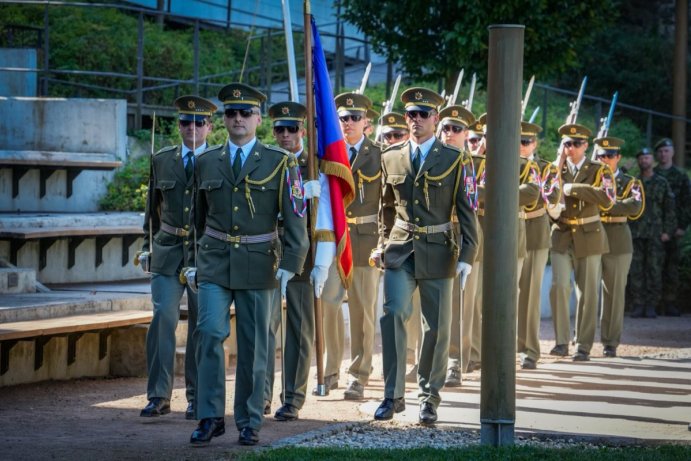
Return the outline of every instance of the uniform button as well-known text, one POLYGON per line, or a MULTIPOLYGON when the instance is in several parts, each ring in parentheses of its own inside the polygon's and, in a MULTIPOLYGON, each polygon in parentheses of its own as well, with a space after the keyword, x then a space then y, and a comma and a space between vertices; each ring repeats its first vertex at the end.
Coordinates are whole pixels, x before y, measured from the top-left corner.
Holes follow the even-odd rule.
POLYGON ((417 188, 419 186, 419 182, 415 182, 414 184, 417 188))
POLYGON ((419 200, 415 199, 417 200, 414 200, 414 204, 419 204, 419 200))
POLYGON ((420 238, 417 234, 416 236, 415 234, 414 239, 419 240, 420 238))
POLYGON ((184 210, 186 212, 190 211, 189 210, 189 207, 185 207, 184 210))
POLYGON ((235 243, 237 244, 234 244, 234 248, 239 248, 239 244, 235 243))
POLYGON ((189 225, 187 224, 185 224, 184 227, 184 229, 189 229, 189 225))
POLYGON ((352 216, 352 211, 349 211, 347 212, 348 216, 352 216))
POLYGON ((234 227, 233 225, 233 230, 238 230, 239 228, 236 224, 234 227))
POLYGON ((188 245, 189 243, 188 239, 187 241, 186 239, 184 242, 185 245, 188 245))
POLYGON ((421 221, 420 220, 417 216, 414 220, 417 222, 421 221))
POLYGON ((185 195, 187 195, 191 192, 189 190, 185 190, 185 195))
POLYGON ((577 205, 575 204, 571 206, 574 208, 577 208, 577 205))
POLYGON ((575 233, 576 231, 576 229, 574 228, 572 228, 572 233, 575 233))
POLYGON ((234 206, 233 209, 233 211, 238 211, 239 209, 239 207, 238 206, 234 206))
POLYGON ((237 192, 239 190, 238 187, 234 187, 233 190, 233 192, 237 192))
POLYGON ((352 227, 350 226, 348 226, 348 229, 351 233, 352 231, 352 227))

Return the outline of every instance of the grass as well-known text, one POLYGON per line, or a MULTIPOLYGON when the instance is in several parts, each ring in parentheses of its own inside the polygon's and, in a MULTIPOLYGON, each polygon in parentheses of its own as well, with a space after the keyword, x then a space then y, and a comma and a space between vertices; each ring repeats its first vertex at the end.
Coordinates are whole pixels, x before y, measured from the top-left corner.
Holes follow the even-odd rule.
POLYGON ((645 460, 666 461, 687 460, 691 459, 691 446, 673 445, 651 447, 631 447, 573 448, 547 448, 527 446, 504 447, 500 448, 478 446, 445 450, 428 448, 410 449, 379 449, 365 450, 334 448, 283 448, 243 454, 231 459, 244 460, 280 461, 301 460, 374 460, 378 461, 393 460, 399 461, 404 460, 424 461, 429 460, 457 460, 468 461, 475 460, 490 461, 501 460, 524 461, 542 460, 547 461, 640 461, 645 460))

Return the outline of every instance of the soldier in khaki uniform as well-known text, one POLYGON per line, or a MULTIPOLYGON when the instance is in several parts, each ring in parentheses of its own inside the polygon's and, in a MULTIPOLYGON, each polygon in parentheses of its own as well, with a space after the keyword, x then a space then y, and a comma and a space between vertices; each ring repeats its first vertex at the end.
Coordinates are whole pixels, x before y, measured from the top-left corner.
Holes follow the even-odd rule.
MULTIPOLYGON (((347 291, 350 327, 351 359, 348 369, 349 383, 344 395, 346 399, 355 400, 362 399, 372 368, 372 357, 374 345, 376 304, 378 296, 379 270, 369 265, 369 256, 377 244, 377 215, 381 193, 381 151, 379 146, 364 136, 365 116, 372 103, 366 96, 355 93, 346 93, 336 96, 335 101, 356 187, 356 197, 345 211, 350 235, 353 261, 352 281, 347 291)), ((327 390, 337 388, 344 347, 344 322, 341 307, 347 293, 338 274, 338 264, 331 264, 327 280, 322 293, 322 298, 325 350, 327 356, 325 368, 325 386, 327 390)))
POLYGON ((225 144, 212 147, 199 157, 196 173, 197 190, 194 217, 198 235, 198 254, 199 316, 197 328, 197 347, 198 381, 196 405, 199 425, 191 437, 191 444, 202 445, 225 432, 225 363, 223 343, 230 333, 230 305, 234 303, 236 316, 238 353, 233 411, 241 445, 255 445, 258 441, 258 433, 263 421, 264 396, 270 319, 274 291, 279 285, 284 296, 288 281, 302 270, 308 247, 308 241, 304 215, 306 208, 295 156, 279 148, 264 145, 255 138, 256 128, 261 122, 260 105, 266 98, 262 93, 244 84, 234 83, 222 88, 218 96, 225 106, 224 122, 230 137, 225 144), (283 218, 283 251, 280 250, 277 228, 279 212, 283 218))
POLYGON ((602 255, 602 283, 603 287, 600 320, 600 333, 605 357, 616 357, 616 351, 620 342, 623 324, 627 278, 632 259, 633 249, 631 232, 627 221, 638 219, 643 211, 644 192, 640 181, 618 169, 618 164, 621 158, 620 148, 625 141, 614 137, 602 137, 594 140, 596 157, 614 172, 617 193, 615 205, 609 211, 601 211, 601 218, 607 235, 609 246, 609 253, 602 255))
POLYGON ((212 128, 211 118, 217 107, 208 100, 194 96, 183 96, 175 100, 175 105, 178 110, 178 126, 183 142, 179 145, 165 148, 153 155, 149 193, 144 224, 144 246, 137 259, 144 269, 151 272, 151 289, 154 315, 147 334, 147 369, 148 373, 147 396, 149 402, 139 415, 143 417, 154 417, 169 413, 173 386, 176 343, 175 332, 179 320, 180 302, 183 292, 187 291, 188 311, 188 328, 185 361, 185 380, 188 405, 185 414, 186 419, 194 419, 194 407, 196 376, 195 347, 194 334, 197 318, 197 295, 179 281, 179 274, 183 267, 193 265, 194 260, 193 241, 190 234, 190 213, 193 191, 195 158, 206 149, 206 138, 212 128), (148 238, 153 235, 153 242, 148 238))
POLYGON ((396 112, 390 112, 384 115, 380 118, 382 129, 382 142, 384 147, 385 147, 407 141, 409 137, 409 132, 403 115, 396 112))
MULTIPOLYGON (((475 123, 475 117, 471 112, 459 105, 454 105, 443 108, 439 114, 441 127, 440 140, 444 143, 462 150, 466 162, 471 162, 470 154, 465 151, 466 140, 468 133, 468 128, 475 123)), ((457 387, 461 385, 461 325, 461 305, 460 298, 463 294, 459 284, 459 279, 455 278, 453 283, 452 300, 452 310, 448 368, 444 386, 449 387, 457 387)), ((454 215, 453 219, 456 235, 461 235, 458 220, 454 215)), ((472 271, 469 279, 474 277, 472 271)), ((476 180, 473 176, 471 183, 476 180)))
POLYGON ((613 206, 616 192, 611 172, 607 166, 589 159, 585 155, 591 131, 582 125, 568 124, 560 127, 559 132, 562 136, 562 146, 558 162, 562 181, 563 207, 557 222, 552 227, 552 243, 551 256, 553 276, 550 297, 557 346, 549 353, 560 356, 568 355, 568 344, 570 336, 569 302, 571 291, 571 273, 574 273, 577 290, 576 335, 575 340, 577 349, 571 358, 575 361, 588 361, 594 339, 597 322, 597 309, 600 281, 601 256, 609 251, 607 237, 600 219, 600 211, 607 211, 613 206))
POLYGON ((550 247, 550 225, 545 205, 557 203, 560 195, 559 180, 555 164, 536 158, 537 136, 541 131, 541 126, 527 122, 522 122, 520 157, 536 162, 540 176, 541 198, 533 207, 524 207, 526 234, 526 256, 519 277, 519 289, 517 319, 517 351, 521 356, 521 368, 526 369, 535 369, 540 356, 539 332, 540 326, 541 287, 550 247))
POLYGON ((382 260, 384 268, 384 314, 381 319, 385 396, 373 418, 385 421, 404 409, 406 345, 406 322, 412 311, 412 294, 417 287, 420 291, 422 318, 425 325, 419 362, 418 379, 420 407, 419 420, 422 424, 433 424, 437 418, 436 410, 441 400, 439 392, 443 386, 447 364, 451 318, 451 301, 453 278, 460 275, 463 286, 471 268, 477 245, 476 221, 463 178, 467 178, 469 165, 460 150, 443 144, 435 138, 435 126, 439 119, 436 107, 444 101, 436 92, 423 88, 410 88, 400 96, 406 107, 406 117, 411 136, 408 142, 391 146, 382 157, 383 179, 384 188, 381 202, 380 238, 378 248, 373 254, 373 260, 382 260), (451 218, 455 209, 460 224, 461 236, 456 236, 451 218))

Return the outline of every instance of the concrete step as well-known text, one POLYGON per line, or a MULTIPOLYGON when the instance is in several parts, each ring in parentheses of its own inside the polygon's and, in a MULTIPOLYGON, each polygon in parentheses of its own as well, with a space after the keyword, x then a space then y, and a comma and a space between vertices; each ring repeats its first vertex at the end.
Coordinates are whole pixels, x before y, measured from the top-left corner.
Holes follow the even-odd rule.
POLYGON ((31 269, 11 268, 0 268, 0 294, 7 294, 30 293, 36 292, 36 276, 35 271, 31 269))

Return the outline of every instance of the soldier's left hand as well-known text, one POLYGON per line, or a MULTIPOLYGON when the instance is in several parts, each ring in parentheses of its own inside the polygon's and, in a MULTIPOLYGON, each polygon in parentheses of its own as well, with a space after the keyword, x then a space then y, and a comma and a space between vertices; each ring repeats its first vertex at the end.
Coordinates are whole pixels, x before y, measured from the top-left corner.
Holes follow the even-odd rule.
POLYGON ((307 199, 319 198, 321 193, 321 186, 318 180, 311 180, 303 183, 304 197, 307 199))
POLYGON ((466 281, 472 270, 472 266, 470 264, 463 262, 458 262, 456 269, 456 275, 461 277, 460 278, 461 289, 465 288, 466 281))
POLYGON ((196 280, 197 267, 189 267, 184 269, 184 274, 186 281, 187 286, 193 291, 191 292, 197 293, 198 291, 197 278, 196 280))
POLYGON ((569 196, 571 195, 572 189, 572 184, 570 183, 566 183, 563 187, 563 191, 564 195, 569 196))
POLYGON ((282 297, 286 297, 286 293, 287 285, 288 281, 294 277, 295 273, 279 268, 276 274, 276 280, 279 280, 280 284, 281 293, 282 297))

